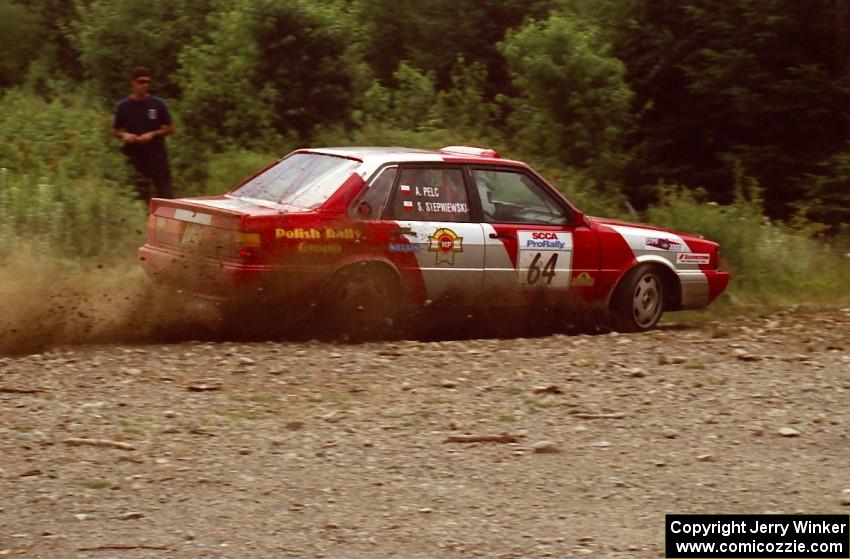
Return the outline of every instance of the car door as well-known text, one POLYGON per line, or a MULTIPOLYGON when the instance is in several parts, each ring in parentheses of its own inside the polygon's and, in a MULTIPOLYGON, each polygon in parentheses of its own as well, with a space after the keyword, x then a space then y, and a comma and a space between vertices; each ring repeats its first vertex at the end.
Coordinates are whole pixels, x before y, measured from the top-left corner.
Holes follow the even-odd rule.
POLYGON ((598 273, 599 256, 594 234, 582 224, 573 224, 572 209, 531 173, 519 168, 471 167, 470 174, 481 208, 485 242, 484 293, 506 304, 526 303, 534 297, 543 294, 554 298, 572 292, 587 299, 591 298, 598 273))
POLYGON ((482 225, 474 220, 463 167, 435 163, 400 165, 384 215, 384 220, 391 220, 398 225, 390 234, 388 249, 391 257, 404 275, 415 277, 420 274, 426 298, 433 301, 450 299, 474 302, 482 292, 485 251, 485 240, 482 225))

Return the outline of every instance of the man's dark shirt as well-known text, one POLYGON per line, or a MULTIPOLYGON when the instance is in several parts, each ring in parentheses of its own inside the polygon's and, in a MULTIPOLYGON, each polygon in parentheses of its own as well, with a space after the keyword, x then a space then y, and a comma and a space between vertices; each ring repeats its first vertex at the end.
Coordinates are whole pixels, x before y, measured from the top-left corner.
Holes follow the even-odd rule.
MULTIPOLYGON (((157 130, 164 126, 172 123, 172 118, 165 103, 159 97, 150 96, 145 100, 139 102, 128 96, 117 104, 114 119, 113 128, 122 129, 130 133, 138 135, 157 130)), ((145 144, 125 143, 123 147, 124 153, 129 156, 143 156, 148 154, 165 152, 165 143, 163 138, 159 136, 145 144)))

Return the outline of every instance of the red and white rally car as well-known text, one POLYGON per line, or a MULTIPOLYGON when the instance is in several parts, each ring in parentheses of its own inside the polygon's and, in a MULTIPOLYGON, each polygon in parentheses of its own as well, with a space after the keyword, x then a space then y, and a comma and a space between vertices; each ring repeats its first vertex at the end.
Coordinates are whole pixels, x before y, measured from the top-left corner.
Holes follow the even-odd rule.
POLYGON ((726 288, 730 274, 718 270, 718 246, 715 242, 650 226, 586 216, 525 163, 503 159, 490 149, 453 146, 436 151, 369 147, 302 149, 291 153, 222 196, 171 200, 155 199, 151 202, 147 243, 138 250, 142 266, 154 278, 200 297, 225 301, 256 300, 262 305, 313 303, 331 314, 333 324, 352 332, 367 332, 391 325, 408 309, 445 301, 451 305, 522 306, 569 299, 603 304, 613 312, 616 327, 629 332, 654 328, 665 310, 704 308, 726 288))

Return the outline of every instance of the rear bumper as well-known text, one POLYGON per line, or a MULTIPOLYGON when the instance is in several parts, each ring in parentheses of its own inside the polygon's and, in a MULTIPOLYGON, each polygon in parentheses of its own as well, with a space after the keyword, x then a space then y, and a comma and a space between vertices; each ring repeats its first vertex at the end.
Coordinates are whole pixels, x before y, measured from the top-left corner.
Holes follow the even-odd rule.
POLYGON ((158 283, 176 288, 200 298, 222 301, 254 288, 260 283, 264 273, 263 267, 242 265, 201 256, 191 255, 145 244, 137 251, 140 264, 147 274, 158 283))
POLYGON ((241 263, 188 254, 166 248, 146 244, 137 251, 140 264, 147 274, 158 283, 172 287, 195 297, 217 301, 222 301, 261 297, 266 299, 279 301, 304 298, 307 294, 316 292, 324 276, 320 270, 241 263))

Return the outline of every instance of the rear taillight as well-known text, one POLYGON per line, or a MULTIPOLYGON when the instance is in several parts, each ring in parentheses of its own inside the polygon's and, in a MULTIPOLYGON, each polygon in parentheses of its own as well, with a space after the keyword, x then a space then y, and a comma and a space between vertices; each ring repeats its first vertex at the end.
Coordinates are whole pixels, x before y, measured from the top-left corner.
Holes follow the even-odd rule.
POLYGON ((232 233, 233 255, 244 260, 255 260, 259 258, 261 254, 261 238, 260 234, 255 232, 233 231, 232 233))

